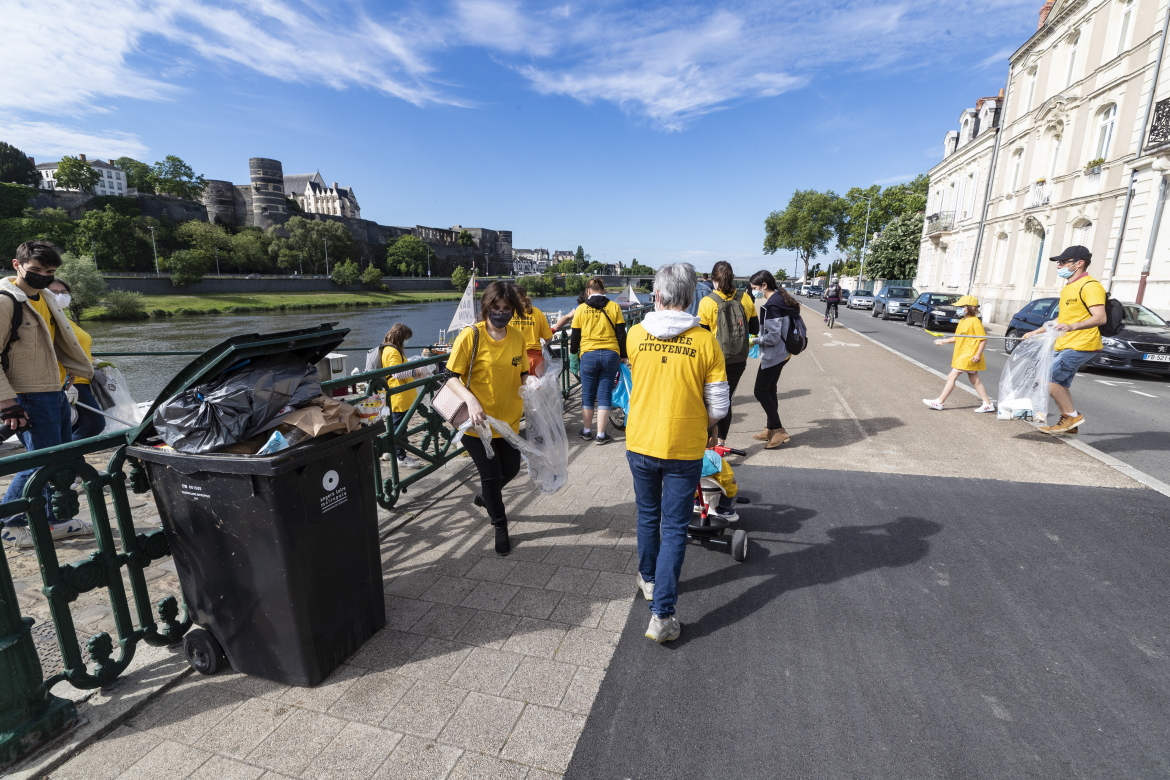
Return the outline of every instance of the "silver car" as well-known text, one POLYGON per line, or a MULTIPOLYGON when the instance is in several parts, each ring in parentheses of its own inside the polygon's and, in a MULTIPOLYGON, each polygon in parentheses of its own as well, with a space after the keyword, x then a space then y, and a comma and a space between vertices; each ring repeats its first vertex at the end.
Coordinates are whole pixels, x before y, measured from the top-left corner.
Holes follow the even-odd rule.
POLYGON ((847 305, 847 309, 872 309, 874 302, 874 292, 860 289, 852 291, 849 295, 847 305))

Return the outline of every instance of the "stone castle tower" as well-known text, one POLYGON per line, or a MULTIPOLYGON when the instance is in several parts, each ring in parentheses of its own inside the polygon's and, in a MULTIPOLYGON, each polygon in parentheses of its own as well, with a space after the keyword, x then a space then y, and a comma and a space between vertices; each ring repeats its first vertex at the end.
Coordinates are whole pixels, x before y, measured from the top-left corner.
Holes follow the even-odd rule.
POLYGON ((286 201, 283 170, 281 161, 265 158, 249 158, 250 185, 237 186, 225 180, 208 180, 203 199, 208 211, 208 218, 238 227, 254 226, 266 229, 272 226, 284 224, 290 217, 286 201))

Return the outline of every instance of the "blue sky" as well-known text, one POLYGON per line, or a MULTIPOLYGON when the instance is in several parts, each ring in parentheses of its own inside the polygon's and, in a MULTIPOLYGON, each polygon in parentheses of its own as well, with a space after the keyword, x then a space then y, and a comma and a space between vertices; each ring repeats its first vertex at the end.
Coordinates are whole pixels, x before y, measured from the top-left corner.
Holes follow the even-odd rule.
POLYGON ((276 0, 8 0, 0 36, 0 137, 42 160, 80 152, 101 159, 128 154, 149 163, 175 153, 206 177, 246 183, 248 156, 280 158, 286 173, 313 172, 355 189, 365 218, 392 225, 477 226, 513 230, 515 246, 573 250, 579 243, 597 260, 649 263, 688 260, 703 270, 726 258, 741 272, 794 266, 792 258, 762 256, 763 220, 797 189, 835 189, 907 180, 939 161, 943 136, 978 97, 995 94, 1006 80, 1006 57, 1034 31, 1041 0, 873 0, 548 3, 460 0, 419 3, 276 0))

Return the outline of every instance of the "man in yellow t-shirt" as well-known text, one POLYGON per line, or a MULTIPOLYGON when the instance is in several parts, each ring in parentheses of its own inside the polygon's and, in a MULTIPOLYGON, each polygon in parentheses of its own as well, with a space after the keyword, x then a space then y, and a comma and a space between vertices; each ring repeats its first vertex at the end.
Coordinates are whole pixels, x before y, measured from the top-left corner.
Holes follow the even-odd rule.
POLYGON ((655 275, 655 310, 629 331, 627 350, 633 380, 626 437, 627 458, 634 482, 638 515, 637 532, 639 563, 638 586, 651 605, 652 618, 645 636, 661 643, 679 637, 682 627, 674 616, 679 573, 683 562, 696 487, 702 472, 705 449, 713 438, 715 424, 727 414, 730 403, 723 353, 715 336, 700 326, 699 317, 687 314, 695 292, 695 270, 689 263, 664 265, 655 275))
MULTIPOLYGON (((1063 333, 1055 343, 1056 355, 1053 362, 1050 380, 1050 393, 1061 412, 1060 420, 1054 425, 1039 428, 1044 432, 1052 434, 1076 434, 1084 418, 1075 408, 1070 391, 1072 381, 1079 369, 1094 359, 1103 347, 1099 328, 1107 322, 1106 309, 1107 293, 1100 281, 1086 274, 1092 255, 1086 247, 1075 245, 1049 260, 1057 263, 1057 275, 1068 281, 1060 293, 1059 312, 1054 329, 1063 333)), ((1046 326, 1024 335, 1025 339, 1046 331, 1046 326)))

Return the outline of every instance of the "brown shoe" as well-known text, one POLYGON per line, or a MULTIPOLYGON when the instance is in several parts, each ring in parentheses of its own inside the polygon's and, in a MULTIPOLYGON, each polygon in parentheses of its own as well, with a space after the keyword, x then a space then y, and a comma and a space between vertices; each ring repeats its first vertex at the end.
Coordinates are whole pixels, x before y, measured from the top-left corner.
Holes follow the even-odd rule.
POLYGON ((766 428, 760 433, 753 436, 752 438, 756 440, 766 442, 770 440, 772 434, 772 430, 766 428))
POLYGON ((1055 435, 1078 433, 1077 428, 1084 420, 1083 414, 1072 417, 1062 414, 1057 424, 1052 426, 1040 427, 1039 431, 1055 435))
POLYGON ((765 449, 774 449, 789 441, 791 437, 782 427, 777 429, 772 429, 770 438, 765 446, 765 449))

